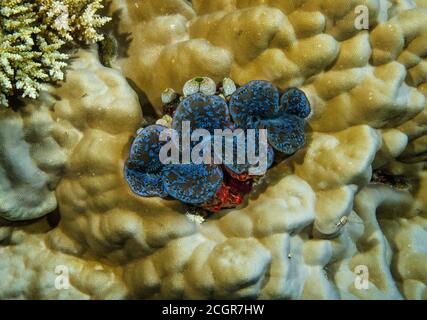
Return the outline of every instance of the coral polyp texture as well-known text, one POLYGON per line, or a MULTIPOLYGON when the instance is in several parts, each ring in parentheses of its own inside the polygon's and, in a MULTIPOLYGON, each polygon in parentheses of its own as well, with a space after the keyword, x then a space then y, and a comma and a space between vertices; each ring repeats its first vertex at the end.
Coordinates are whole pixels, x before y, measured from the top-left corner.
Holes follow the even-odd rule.
MULTIPOLYGON (((427 299, 427 106, 427 1, 350 0, 192 0, 113 0, 107 9, 114 22, 103 29, 106 42, 76 51, 65 70, 65 80, 57 85, 47 84, 37 99, 9 99, 10 108, 0 111, 0 298, 47 299, 219 299, 224 298, 277 299, 427 299), (261 135, 266 128, 271 167, 263 176, 247 180, 246 167, 195 164, 166 166, 150 155, 160 148, 157 132, 189 117, 202 127, 230 125, 254 129, 261 135), (200 214, 193 205, 209 211, 222 210, 211 215, 200 214), (215 122, 206 122, 206 115, 215 114, 215 122), (252 99, 261 99, 264 104, 252 103, 252 99)), ((2 48, 0 66, 4 66, 4 52, 2 48)), ((38 54, 30 48, 27 57, 38 54)), ((2 1, 8 4, 26 1, 2 1)))
POLYGON ((43 83, 63 80, 64 76, 63 70, 70 56, 64 52, 63 47, 78 41, 87 43, 102 40, 103 36, 97 32, 97 28, 102 27, 111 18, 99 16, 96 12, 104 7, 99 0, 0 0, 0 107, 9 106, 9 98, 15 96, 29 97, 35 99, 43 88, 43 83))

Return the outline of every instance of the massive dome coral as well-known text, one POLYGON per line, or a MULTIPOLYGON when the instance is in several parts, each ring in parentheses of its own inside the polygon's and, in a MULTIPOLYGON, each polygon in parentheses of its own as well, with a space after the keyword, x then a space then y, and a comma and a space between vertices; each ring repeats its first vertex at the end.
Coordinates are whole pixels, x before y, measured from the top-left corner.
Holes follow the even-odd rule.
POLYGON ((427 1, 345 0, 268 0, 153 0, 139 1, 113 0, 109 9, 115 23, 106 30, 119 46, 110 68, 103 66, 94 47, 77 52, 62 86, 52 87, 23 112, 9 110, 0 116, 0 199, 8 199, 7 205, 0 204, 0 298, 167 298, 404 299, 427 299, 427 173, 426 169, 427 141, 427 1), (158 116, 162 114, 161 95, 165 87, 180 92, 186 81, 201 74, 220 82, 227 76, 241 86, 252 80, 269 80, 282 90, 292 86, 300 88, 306 93, 313 110, 309 120, 305 147, 269 170, 239 207, 217 213, 201 224, 186 216, 186 207, 176 201, 139 197, 132 192, 124 177, 124 167, 136 131, 150 121, 148 101, 158 116), (354 25, 358 5, 364 5, 369 13, 369 28, 360 30, 354 25), (58 268, 68 270, 69 288, 57 287, 58 268), (22 173, 12 160, 19 155, 26 170, 22 173), (18 133, 12 145, 7 134, 12 129, 18 133), (364 271, 368 285, 360 284, 360 270, 364 271))

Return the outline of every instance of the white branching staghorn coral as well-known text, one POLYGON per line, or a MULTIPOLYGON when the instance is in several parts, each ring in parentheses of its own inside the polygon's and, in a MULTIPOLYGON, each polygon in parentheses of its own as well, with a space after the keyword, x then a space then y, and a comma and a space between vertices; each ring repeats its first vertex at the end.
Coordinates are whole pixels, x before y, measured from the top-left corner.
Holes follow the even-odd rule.
MULTIPOLYGON (((81 50, 72 64, 63 87, 48 87, 56 101, 39 107, 47 128, 36 135, 43 139, 30 140, 32 123, 38 114, 4 114, 3 122, 23 133, 18 141, 22 155, 52 177, 53 182, 31 169, 24 178, 10 170, 5 190, 17 200, 20 192, 35 190, 42 200, 50 199, 53 188, 61 219, 58 225, 50 226, 47 216, 25 226, 0 219, 0 298, 74 298, 85 299, 140 298, 383 299, 427 299, 427 139, 427 67, 427 1, 345 0, 193 0, 191 5, 186 0, 113 0, 111 10, 121 12, 120 33, 130 33, 133 39, 125 56, 119 56, 110 69, 101 65, 95 51, 81 50), (144 92, 160 114, 162 91, 168 87, 179 93, 186 81, 197 75, 204 75, 219 81, 228 76, 240 84, 256 79, 268 79, 282 89, 295 84, 306 92, 313 107, 305 148, 271 169, 241 206, 205 220, 186 215, 187 209, 178 202, 135 196, 122 176, 133 135, 141 125, 143 117, 137 96, 125 79, 132 79, 134 87, 144 92), (49 155, 41 166, 40 155, 46 148, 37 145, 43 141, 60 147, 66 160, 56 162, 62 171, 60 182, 49 155), (370 14, 369 30, 354 29, 355 8, 358 4, 368 6, 370 14), (57 266, 66 267, 69 272, 69 290, 55 288, 57 266), (358 270, 368 270, 366 283, 357 282, 358 270), (393 181, 402 177, 408 185, 403 188, 393 181), (390 178, 378 179, 378 168, 390 178), (26 188, 13 188, 23 181, 26 188)), ((6 220, 20 220, 25 214, 14 209, 18 201, 12 201, 0 214, 6 220)), ((6 173, 14 152, 10 144, 4 144, 8 151, 0 169, 6 173)), ((38 207, 27 196, 28 211, 39 217, 38 207)), ((67 29, 60 17, 58 27, 67 29)))
POLYGON ((103 36, 96 30, 110 20, 110 18, 98 16, 97 11, 103 7, 101 0, 0 0, 0 106, 9 106, 8 97, 15 95, 35 99, 43 87, 43 82, 64 80, 63 68, 67 65, 66 60, 70 57, 61 51, 65 44, 75 41, 89 43, 102 40, 103 36))

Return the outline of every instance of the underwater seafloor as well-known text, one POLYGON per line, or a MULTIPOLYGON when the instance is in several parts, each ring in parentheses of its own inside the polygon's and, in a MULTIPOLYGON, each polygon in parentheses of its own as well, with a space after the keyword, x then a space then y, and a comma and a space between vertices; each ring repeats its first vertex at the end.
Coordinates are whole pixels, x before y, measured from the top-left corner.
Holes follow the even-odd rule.
MULTIPOLYGON (((92 7, 78 20, 68 12, 75 9, 68 0, 49 16, 51 31, 33 29, 18 37, 11 22, 30 22, 17 16, 37 9, 24 6, 25 0, 0 0, 0 98, 9 105, 0 108, 0 299, 420 299, 427 301, 427 0, 111 0, 102 7, 92 7), (277 87, 281 94, 291 87, 298 87, 308 98, 311 113, 304 121, 304 144, 277 159, 264 176, 258 178, 235 206, 209 211, 179 201, 183 191, 170 178, 167 196, 138 196, 124 173, 135 137, 150 125, 165 124, 165 88, 177 95, 185 95, 184 84, 197 77, 224 84, 224 78, 240 87, 254 80, 265 80, 277 87), (44 55, 23 54, 21 46, 38 47, 43 53, 57 50, 43 45, 32 33, 52 39, 56 31, 67 41, 68 33, 91 43, 61 48, 70 56, 46 76, 29 70, 29 66, 46 70, 59 55, 43 60, 44 55), (43 88, 21 75, 26 73, 45 83, 43 88), (93 16, 95 10, 112 21, 93 16)), ((201 183, 191 197, 203 197, 209 185, 201 183)), ((142 175, 136 177, 139 190, 152 187, 142 175)), ((233 119, 243 115, 245 103, 233 119)), ((38 10, 36 18, 47 13, 38 10)), ((85 4, 99 1, 75 1, 85 4)))

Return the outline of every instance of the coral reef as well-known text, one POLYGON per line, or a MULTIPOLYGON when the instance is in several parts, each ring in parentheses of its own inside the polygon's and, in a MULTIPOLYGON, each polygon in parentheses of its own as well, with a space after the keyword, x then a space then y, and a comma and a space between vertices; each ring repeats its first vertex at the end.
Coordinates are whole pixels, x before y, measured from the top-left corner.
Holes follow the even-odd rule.
MULTIPOLYGON (((44 94, 24 111, 2 113, 0 120, 19 133, 17 143, 9 144, 9 130, 0 128, 1 174, 7 174, 7 184, 1 180, 0 199, 5 189, 17 200, 1 211, 2 217, 12 220, 41 216, 40 204, 53 209, 51 194, 54 190, 60 216, 58 225, 50 223, 49 216, 23 224, 0 220, 0 298, 145 298, 370 299, 427 299, 427 241, 427 172, 426 168, 427 140, 426 81, 427 1, 347 0, 315 0, 293 1, 267 0, 178 0, 148 1, 113 0, 110 13, 120 13, 117 25, 120 34, 132 36, 125 55, 119 53, 109 69, 100 63, 95 48, 79 51, 61 87, 48 87, 50 104, 44 105, 44 94), (242 85, 253 80, 269 80, 281 90, 291 87, 301 87, 312 107, 304 147, 269 170, 237 208, 221 211, 212 219, 192 216, 179 201, 140 197, 132 192, 125 179, 123 167, 128 158, 135 132, 143 125, 142 92, 146 94, 158 114, 162 114, 162 93, 165 88, 173 88, 163 95, 164 102, 180 92, 187 80, 200 75, 207 76, 218 82, 227 77, 242 85), (369 10, 369 30, 359 30, 354 27, 356 5, 366 5, 369 10), (68 290, 56 288, 57 266, 68 268, 70 280, 68 290), (18 153, 28 164, 24 176, 17 175, 13 158, 18 153), (368 271, 367 286, 357 287, 359 267, 368 271), (40 157, 45 148, 63 156, 48 166, 50 156, 40 157), (33 128, 27 123, 40 118, 47 125, 33 128), (19 198, 30 193, 35 195, 24 197, 25 211, 19 212, 19 198), (395 177, 405 177, 405 187, 397 186, 395 177)), ((118 46, 124 46, 123 38, 117 38, 118 46)))
POLYGON ((19 96, 36 99, 45 82, 63 80, 64 76, 63 70, 67 63, 69 56, 60 49, 76 40, 87 43, 102 40, 103 36, 98 33, 97 29, 105 24, 111 18, 99 16, 96 12, 103 7, 100 0, 0 0, 0 106, 9 106, 9 96, 19 96))

